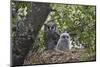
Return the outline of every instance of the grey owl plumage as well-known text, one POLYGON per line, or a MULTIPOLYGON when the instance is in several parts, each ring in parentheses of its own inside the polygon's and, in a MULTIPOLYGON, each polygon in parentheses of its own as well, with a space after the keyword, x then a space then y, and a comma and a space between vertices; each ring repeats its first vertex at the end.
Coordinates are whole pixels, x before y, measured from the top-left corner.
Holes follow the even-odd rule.
POLYGON ((70 35, 69 34, 65 32, 66 33, 62 33, 60 36, 60 38, 57 43, 56 50, 64 51, 69 50, 70 44, 70 35))
POLYGON ((58 38, 59 40, 59 35, 56 28, 56 24, 53 22, 47 22, 49 23, 45 23, 44 26, 44 38, 45 44, 45 48, 48 50, 54 49, 57 44, 58 38))

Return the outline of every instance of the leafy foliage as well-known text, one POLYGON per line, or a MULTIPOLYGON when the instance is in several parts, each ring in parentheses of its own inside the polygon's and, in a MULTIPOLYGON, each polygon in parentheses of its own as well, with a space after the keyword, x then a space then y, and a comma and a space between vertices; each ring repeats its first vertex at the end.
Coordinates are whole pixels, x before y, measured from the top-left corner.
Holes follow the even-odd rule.
POLYGON ((50 19, 54 19, 56 18, 55 22, 57 23, 58 29, 60 32, 68 31, 69 32, 71 36, 73 41, 75 41, 75 42, 78 46, 78 42, 80 44, 82 44, 89 49, 89 53, 91 50, 91 52, 95 51, 96 41, 95 42, 96 38, 95 40, 96 36, 96 12, 95 8, 96 10, 95 6, 91 6, 85 5, 87 6, 83 5, 85 6, 81 5, 72 5, 56 4, 51 4, 52 9, 56 11, 52 13, 52 18, 50 19))

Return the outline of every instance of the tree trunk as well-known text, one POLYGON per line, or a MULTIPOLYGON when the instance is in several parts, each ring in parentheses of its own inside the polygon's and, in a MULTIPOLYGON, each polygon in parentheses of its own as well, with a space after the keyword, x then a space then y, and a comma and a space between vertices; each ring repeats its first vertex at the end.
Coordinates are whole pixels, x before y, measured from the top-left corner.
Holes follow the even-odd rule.
POLYGON ((32 2, 31 5, 30 9, 28 9, 28 13, 26 17, 26 18, 27 19, 22 22, 17 22, 16 33, 16 37, 13 39, 12 37, 12 66, 18 66, 23 65, 24 60, 26 55, 27 55, 29 51, 32 47, 32 43, 33 44, 36 37, 38 33, 41 28, 47 17, 50 12, 50 8, 48 3, 40 3, 32 2))

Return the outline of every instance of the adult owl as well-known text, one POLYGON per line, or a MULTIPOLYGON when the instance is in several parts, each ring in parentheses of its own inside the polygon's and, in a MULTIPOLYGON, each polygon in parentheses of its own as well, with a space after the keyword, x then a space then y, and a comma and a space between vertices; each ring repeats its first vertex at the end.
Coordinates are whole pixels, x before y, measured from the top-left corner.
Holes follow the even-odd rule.
POLYGON ((59 35, 57 31, 56 24, 55 23, 51 21, 52 22, 49 22, 44 24, 44 38, 45 48, 48 50, 53 50, 57 44, 58 38, 59 40, 59 35))

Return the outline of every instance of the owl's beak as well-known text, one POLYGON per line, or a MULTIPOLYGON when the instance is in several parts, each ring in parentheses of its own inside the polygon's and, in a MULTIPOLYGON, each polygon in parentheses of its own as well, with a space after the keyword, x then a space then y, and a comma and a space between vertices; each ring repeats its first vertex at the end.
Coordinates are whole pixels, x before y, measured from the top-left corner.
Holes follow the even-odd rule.
POLYGON ((67 40, 69 38, 64 38, 67 40))
POLYGON ((51 26, 50 29, 51 31, 51 26))

